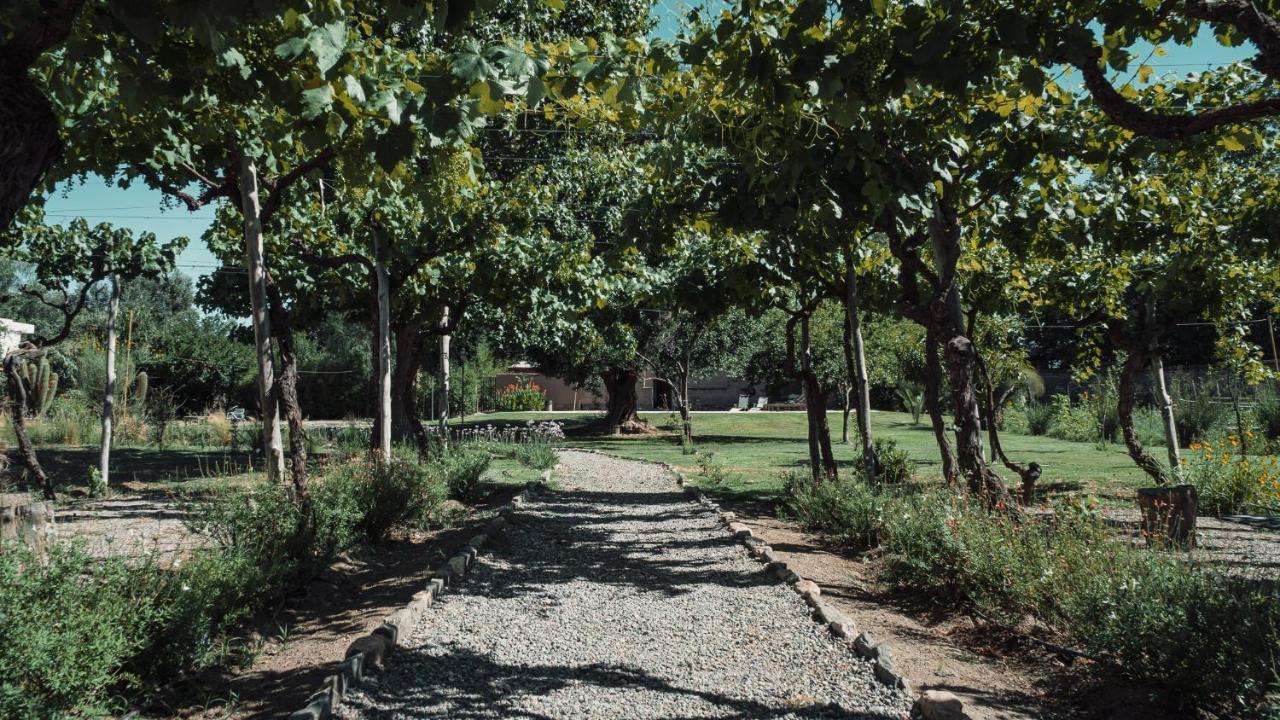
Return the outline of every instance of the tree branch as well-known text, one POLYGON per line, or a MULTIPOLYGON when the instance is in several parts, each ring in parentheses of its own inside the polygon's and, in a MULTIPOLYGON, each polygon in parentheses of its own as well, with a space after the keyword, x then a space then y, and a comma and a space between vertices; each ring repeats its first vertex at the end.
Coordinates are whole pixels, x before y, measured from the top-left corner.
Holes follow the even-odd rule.
POLYGON ((1101 50, 1095 47, 1086 62, 1076 64, 1083 74, 1086 87, 1098 105, 1113 123, 1138 135, 1170 140, 1183 140, 1222 126, 1248 123, 1256 120, 1280 116, 1280 98, 1273 98, 1223 107, 1192 114, 1175 114, 1155 112, 1144 108, 1121 95, 1107 78, 1101 64, 1101 50))
POLYGON ((327 146, 311 158, 294 167, 291 171, 275 179, 263 178, 262 183, 269 193, 260 210, 260 218, 265 225, 283 204, 283 195, 285 191, 306 174, 315 169, 325 166, 334 157, 334 150, 332 146, 327 146))

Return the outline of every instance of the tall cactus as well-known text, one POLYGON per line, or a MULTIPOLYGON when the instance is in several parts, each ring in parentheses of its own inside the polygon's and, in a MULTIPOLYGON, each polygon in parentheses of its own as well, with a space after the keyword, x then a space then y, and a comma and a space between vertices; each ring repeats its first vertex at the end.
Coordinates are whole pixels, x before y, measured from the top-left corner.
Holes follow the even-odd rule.
POLYGON ((46 384, 43 386, 46 391, 41 400, 40 411, 42 415, 47 413, 51 407, 59 386, 59 375, 55 372, 50 372, 46 384))
POLYGON ((25 384, 28 390, 28 413, 33 416, 39 416, 45 414, 51 406, 58 387, 59 376, 51 370, 51 366, 47 358, 41 358, 37 364, 27 363, 23 364, 21 373, 25 384))
POLYGON ((149 377, 146 371, 139 371, 136 376, 134 387, 134 405, 138 408, 140 413, 146 412, 145 411, 149 386, 149 377))

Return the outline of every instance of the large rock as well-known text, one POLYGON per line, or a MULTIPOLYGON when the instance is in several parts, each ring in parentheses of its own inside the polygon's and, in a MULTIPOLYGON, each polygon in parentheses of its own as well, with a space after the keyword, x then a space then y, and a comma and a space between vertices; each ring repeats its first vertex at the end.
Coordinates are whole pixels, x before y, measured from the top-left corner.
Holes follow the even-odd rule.
POLYGON ((953 693, 939 690, 926 690, 921 694, 916 703, 916 709, 923 720, 969 720, 969 716, 964 712, 962 700, 953 693))

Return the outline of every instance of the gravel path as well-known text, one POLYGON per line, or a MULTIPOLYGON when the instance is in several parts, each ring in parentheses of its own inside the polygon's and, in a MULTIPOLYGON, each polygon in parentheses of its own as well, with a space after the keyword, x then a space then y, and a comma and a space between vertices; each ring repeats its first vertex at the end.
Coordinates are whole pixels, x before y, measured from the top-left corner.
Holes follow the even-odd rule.
POLYGON ((686 498, 659 467, 587 453, 563 452, 556 478, 563 490, 529 504, 478 561, 473 572, 442 599, 384 673, 349 695, 339 718, 902 718, 908 713, 910 698, 875 681, 868 663, 810 619, 808 607, 790 589, 768 577, 707 511, 686 498))

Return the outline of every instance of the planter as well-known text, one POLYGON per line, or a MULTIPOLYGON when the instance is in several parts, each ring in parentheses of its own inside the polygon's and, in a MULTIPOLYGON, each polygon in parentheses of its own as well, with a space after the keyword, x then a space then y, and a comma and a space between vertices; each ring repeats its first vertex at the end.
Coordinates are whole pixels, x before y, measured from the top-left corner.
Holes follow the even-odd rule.
POLYGON ((42 559, 46 557, 48 547, 52 540, 54 516, 53 503, 49 501, 34 501, 26 494, 0 494, 0 542, 16 541, 27 546, 42 559))
POLYGON ((544 407, 544 411, 549 412, 553 411, 553 403, 551 400, 547 400, 544 407))
POLYGON ((1194 485, 1180 485, 1137 489, 1137 501, 1142 517, 1142 528, 1149 544, 1170 543, 1188 549, 1195 547, 1196 520, 1198 504, 1198 493, 1194 485))

